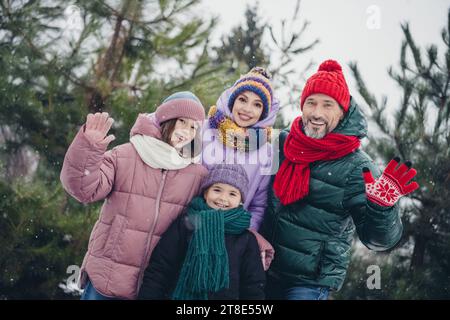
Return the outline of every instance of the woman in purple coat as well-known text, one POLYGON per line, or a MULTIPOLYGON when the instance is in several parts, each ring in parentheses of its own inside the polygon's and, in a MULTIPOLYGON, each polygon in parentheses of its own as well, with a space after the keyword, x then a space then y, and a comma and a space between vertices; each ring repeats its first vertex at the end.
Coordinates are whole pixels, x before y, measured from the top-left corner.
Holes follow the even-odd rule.
POLYGON ((279 102, 274 96, 270 77, 264 69, 256 67, 236 81, 234 85, 223 92, 219 98, 216 105, 210 108, 207 121, 204 127, 203 140, 202 163, 207 167, 220 163, 239 164, 243 166, 249 178, 249 188, 244 206, 251 214, 250 230, 255 234, 261 251, 261 255, 264 267, 267 271, 274 254, 272 246, 257 232, 262 221, 266 206, 267 196, 273 161, 271 140, 272 130, 279 107, 279 102))

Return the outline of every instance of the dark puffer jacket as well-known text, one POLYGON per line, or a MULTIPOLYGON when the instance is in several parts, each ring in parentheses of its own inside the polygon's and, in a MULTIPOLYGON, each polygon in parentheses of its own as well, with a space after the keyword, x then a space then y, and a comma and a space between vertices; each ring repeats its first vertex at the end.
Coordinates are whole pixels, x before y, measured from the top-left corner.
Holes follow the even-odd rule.
MULTIPOLYGON (((331 161, 317 161, 310 165, 311 173, 309 195, 303 199, 290 205, 283 206, 274 194, 273 187, 269 192, 267 208, 261 233, 275 248, 275 257, 268 274, 283 281, 290 285, 304 285, 325 286, 337 291, 342 287, 349 262, 351 245, 355 228, 362 243, 370 249, 378 251, 386 250, 395 246, 401 238, 403 228, 399 215, 397 205, 393 207, 382 207, 368 201, 365 194, 365 187, 362 175, 362 167, 369 167, 375 178, 382 174, 367 154, 360 149, 339 159, 331 161)), ((359 108, 352 99, 349 111, 334 132, 346 135, 353 135, 363 138, 367 132, 367 123, 359 108)), ((280 136, 280 165, 284 159, 283 148, 288 132, 284 131, 280 136)), ((271 184, 273 186, 274 175, 271 184)))
MULTIPOLYGON (((151 257, 149 265, 145 271, 142 285, 138 297, 140 299, 170 299, 175 288, 194 228, 184 214, 176 220, 174 222, 165 233, 156 247, 151 257)), ((225 234, 225 244, 229 260, 229 271, 230 277, 229 288, 221 290, 208 296, 209 300, 224 300, 247 299, 263 300, 265 297, 264 291, 265 283, 265 274, 261 261, 259 248, 255 236, 250 232, 246 230, 243 234, 235 235, 225 234)))

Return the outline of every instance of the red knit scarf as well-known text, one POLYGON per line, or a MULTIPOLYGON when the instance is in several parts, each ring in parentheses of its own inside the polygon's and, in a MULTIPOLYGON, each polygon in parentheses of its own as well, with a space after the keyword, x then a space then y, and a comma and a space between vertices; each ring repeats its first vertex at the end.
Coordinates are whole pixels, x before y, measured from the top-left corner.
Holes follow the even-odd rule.
POLYGON ((287 205, 302 199, 309 193, 310 169, 309 164, 316 161, 323 160, 332 160, 340 158, 356 150, 360 145, 360 140, 355 136, 350 136, 334 133, 327 134, 324 138, 320 139, 311 138, 305 135, 302 130, 302 120, 299 116, 294 122, 284 144, 284 152, 286 159, 284 160, 277 173, 274 182, 274 186, 275 194, 280 200, 283 205, 287 205))

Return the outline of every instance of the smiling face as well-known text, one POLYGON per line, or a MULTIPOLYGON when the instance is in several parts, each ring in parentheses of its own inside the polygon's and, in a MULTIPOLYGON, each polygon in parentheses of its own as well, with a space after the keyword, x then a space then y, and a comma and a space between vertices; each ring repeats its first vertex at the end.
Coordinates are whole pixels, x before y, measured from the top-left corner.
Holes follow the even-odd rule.
POLYGON ((313 94, 308 97, 303 104, 302 117, 303 127, 305 134, 309 137, 317 139, 321 139, 327 134, 333 131, 338 125, 339 121, 343 119, 344 115, 343 109, 339 105, 335 99, 323 94, 313 94))
POLYGON ((185 118, 177 118, 173 131, 170 137, 170 144, 177 149, 180 149, 191 142, 194 138, 196 134, 198 127, 198 123, 191 119, 185 118))
POLYGON ((239 95, 234 102, 232 110, 232 113, 234 120, 238 126, 245 128, 246 127, 250 127, 259 121, 260 118, 263 111, 263 103, 260 97, 256 94, 250 91, 245 91, 239 95))
POLYGON ((220 183, 215 183, 208 188, 204 193, 204 197, 206 202, 208 206, 214 209, 228 210, 236 208, 240 205, 241 199, 241 195, 240 190, 228 184, 220 183))

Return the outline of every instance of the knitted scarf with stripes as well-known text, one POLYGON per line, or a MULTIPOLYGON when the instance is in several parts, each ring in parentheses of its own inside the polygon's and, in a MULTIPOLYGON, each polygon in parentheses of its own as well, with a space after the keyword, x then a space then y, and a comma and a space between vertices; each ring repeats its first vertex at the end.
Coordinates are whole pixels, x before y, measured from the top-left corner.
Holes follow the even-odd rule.
POLYGON ((249 152, 258 149, 267 142, 271 143, 271 137, 272 127, 260 128, 253 127, 249 128, 243 128, 237 125, 232 119, 227 116, 215 106, 212 106, 209 111, 208 115, 209 127, 218 130, 218 137, 221 143, 235 150, 242 152, 249 152), (249 137, 249 130, 254 130, 251 132, 255 134, 253 143, 250 143, 251 139, 249 137))

